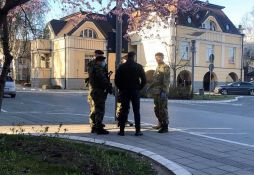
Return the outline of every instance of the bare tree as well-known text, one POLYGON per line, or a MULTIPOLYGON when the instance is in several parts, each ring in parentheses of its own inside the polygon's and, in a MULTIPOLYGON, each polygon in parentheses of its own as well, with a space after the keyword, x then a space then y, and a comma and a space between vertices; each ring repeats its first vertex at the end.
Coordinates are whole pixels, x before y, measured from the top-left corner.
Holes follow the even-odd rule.
POLYGON ((244 68, 245 74, 246 76, 249 72, 253 72, 254 70, 254 8, 253 6, 253 10, 250 12, 244 15, 244 16, 242 19, 242 25, 244 29, 245 38, 244 41, 244 68))

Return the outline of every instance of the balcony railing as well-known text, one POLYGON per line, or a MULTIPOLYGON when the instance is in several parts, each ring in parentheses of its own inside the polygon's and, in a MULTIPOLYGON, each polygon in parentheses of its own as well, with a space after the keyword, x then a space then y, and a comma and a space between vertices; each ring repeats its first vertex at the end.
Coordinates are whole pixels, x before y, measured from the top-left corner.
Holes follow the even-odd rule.
POLYGON ((51 46, 51 42, 50 40, 42 39, 35 39, 37 40, 33 40, 31 43, 31 50, 34 51, 40 50, 49 51, 52 49, 51 46))

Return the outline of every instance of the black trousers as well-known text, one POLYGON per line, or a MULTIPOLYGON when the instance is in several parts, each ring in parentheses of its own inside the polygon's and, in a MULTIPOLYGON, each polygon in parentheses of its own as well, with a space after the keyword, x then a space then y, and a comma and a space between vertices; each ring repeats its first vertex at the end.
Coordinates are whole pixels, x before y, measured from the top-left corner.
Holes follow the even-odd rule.
POLYGON ((130 105, 130 101, 132 104, 134 116, 135 124, 136 131, 140 131, 140 101, 139 90, 133 89, 129 89, 127 90, 123 90, 118 93, 120 93, 121 105, 122 107, 119 114, 119 123, 120 129, 124 129, 125 127, 126 122, 128 118, 129 111, 130 105))

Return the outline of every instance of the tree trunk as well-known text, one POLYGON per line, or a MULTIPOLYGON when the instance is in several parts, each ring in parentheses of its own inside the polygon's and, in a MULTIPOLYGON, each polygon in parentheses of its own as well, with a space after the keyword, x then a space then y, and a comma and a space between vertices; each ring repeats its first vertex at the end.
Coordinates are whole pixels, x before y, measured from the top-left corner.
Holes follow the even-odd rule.
POLYGON ((3 99, 4 91, 4 87, 6 80, 6 78, 8 74, 10 69, 10 65, 12 61, 13 57, 10 52, 9 41, 9 37, 8 22, 7 15, 4 15, 2 19, 4 20, 0 22, 3 24, 1 25, 3 33, 2 34, 1 42, 2 42, 4 57, 4 63, 2 71, 0 78, 0 111, 1 113, 3 99))

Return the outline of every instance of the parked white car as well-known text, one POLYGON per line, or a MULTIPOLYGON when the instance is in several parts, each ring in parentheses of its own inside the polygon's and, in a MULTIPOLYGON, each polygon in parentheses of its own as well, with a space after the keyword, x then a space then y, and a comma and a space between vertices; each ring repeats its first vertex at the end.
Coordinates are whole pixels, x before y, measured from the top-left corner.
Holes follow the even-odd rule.
POLYGON ((10 98, 15 98, 16 96, 16 87, 15 83, 11 77, 9 76, 7 76, 5 85, 4 90, 4 95, 9 95, 12 97, 10 98))

